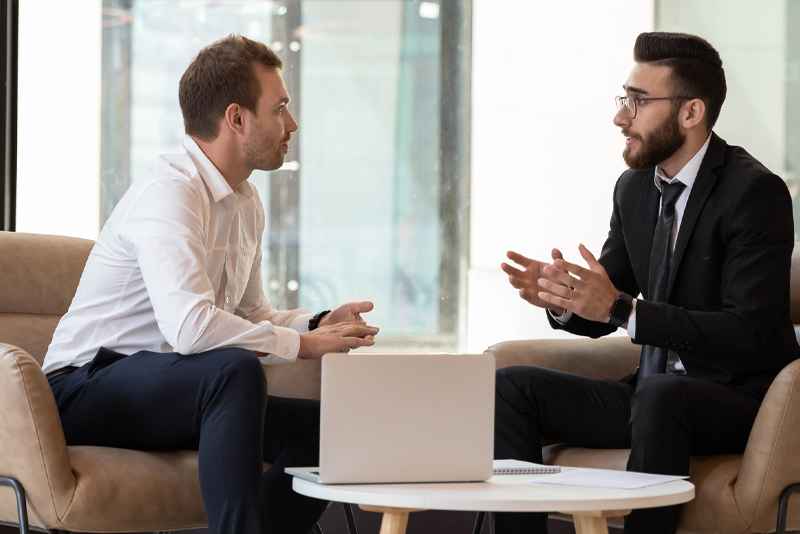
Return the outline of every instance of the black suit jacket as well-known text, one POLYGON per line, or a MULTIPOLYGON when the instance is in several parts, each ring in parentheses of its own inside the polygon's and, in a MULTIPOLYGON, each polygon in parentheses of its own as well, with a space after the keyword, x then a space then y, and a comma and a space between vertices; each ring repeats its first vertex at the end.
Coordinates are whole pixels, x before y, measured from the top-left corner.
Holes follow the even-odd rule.
MULTIPOLYGON (((785 183, 740 147, 731 146, 713 133, 709 146, 688 199, 675 245, 665 303, 648 302, 650 256, 661 195, 654 183, 654 169, 624 172, 616 183, 610 230, 599 260, 617 289, 635 296, 643 295, 637 302, 635 343, 664 347, 677 352, 689 376, 735 387, 762 399, 779 370, 800 355, 789 313, 790 269, 794 238, 791 198, 785 183)), ((607 324, 574 316, 564 327, 550 317, 551 325, 581 335, 598 337, 616 330, 607 324)))

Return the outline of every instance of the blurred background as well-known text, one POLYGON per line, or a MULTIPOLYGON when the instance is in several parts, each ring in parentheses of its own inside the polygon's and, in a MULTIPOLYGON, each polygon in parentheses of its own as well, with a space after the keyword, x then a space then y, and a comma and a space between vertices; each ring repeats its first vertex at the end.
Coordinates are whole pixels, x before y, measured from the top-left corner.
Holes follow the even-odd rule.
POLYGON ((129 185, 158 154, 176 149, 184 135, 177 94, 179 78, 199 49, 233 32, 267 43, 283 58, 293 113, 301 125, 282 169, 251 176, 269 215, 263 243, 263 276, 273 305, 323 310, 352 299, 371 299, 376 306, 368 321, 382 328, 376 351, 481 351, 489 344, 513 338, 557 337, 540 312, 520 300, 499 267, 509 249, 545 260, 554 246, 576 261, 579 242, 598 254, 607 232, 614 183, 625 167, 621 157, 623 138, 612 122, 615 101, 632 65, 633 42, 638 33, 655 29, 695 33, 709 40, 721 53, 728 80, 728 97, 715 131, 730 143, 742 146, 787 181, 793 195, 797 192, 800 161, 800 45, 798 0, 563 0, 276 0, 24 0, 19 7, 19 107, 16 230, 94 238, 129 185))

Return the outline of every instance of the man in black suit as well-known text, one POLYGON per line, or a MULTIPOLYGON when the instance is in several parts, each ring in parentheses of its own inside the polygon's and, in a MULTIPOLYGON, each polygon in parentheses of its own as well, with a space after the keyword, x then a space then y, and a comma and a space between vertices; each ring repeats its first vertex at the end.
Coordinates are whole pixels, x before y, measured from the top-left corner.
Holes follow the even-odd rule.
MULTIPOLYGON (((708 42, 694 35, 646 32, 638 37, 634 49, 635 64, 625 85, 614 121, 627 140, 623 156, 630 169, 621 175, 615 187, 610 231, 598 260, 582 245, 578 248, 588 268, 565 261, 557 248, 552 251, 552 263, 540 262, 510 251, 508 257, 523 268, 501 265, 524 300, 546 309, 552 327, 595 338, 625 327, 633 342, 643 346, 640 366, 621 381, 598 380, 530 366, 516 366, 497 371, 495 457, 541 462, 542 437, 588 448, 631 448, 628 471, 688 476, 690 454, 742 453, 763 397, 777 373, 800 354, 789 315, 789 275, 794 238, 791 199, 785 183, 740 147, 731 146, 712 132, 727 91, 720 56, 708 42)), ((681 506, 635 511, 625 518, 625 533, 675 533, 681 506)), ((496 532, 546 532, 545 514, 496 514, 496 532)))

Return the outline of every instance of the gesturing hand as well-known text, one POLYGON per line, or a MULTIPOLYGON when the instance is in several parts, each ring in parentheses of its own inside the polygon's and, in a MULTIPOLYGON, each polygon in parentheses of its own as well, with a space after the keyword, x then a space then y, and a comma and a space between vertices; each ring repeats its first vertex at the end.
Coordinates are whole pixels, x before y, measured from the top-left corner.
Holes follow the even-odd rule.
POLYGON ((300 334, 300 346, 298 358, 305 359, 317 359, 330 352, 347 352, 358 347, 375 345, 374 337, 380 329, 356 322, 346 322, 325 326, 320 326, 314 330, 307 333, 300 334))
POLYGON ((319 322, 319 326, 323 326, 346 322, 353 322, 362 324, 366 324, 360 314, 368 312, 372 310, 374 306, 372 302, 368 301, 361 301, 359 302, 353 302, 345 303, 324 316, 319 322))
MULTIPOLYGON (((550 264, 528 258, 516 252, 509 251, 506 256, 511 260, 524 268, 522 271, 506 263, 501 263, 501 268, 509 277, 509 283, 515 288, 519 289, 519 296, 534 306, 551 309, 557 315, 563 314, 565 307, 540 298, 541 289, 539 281, 544 277, 544 269, 550 264)), ((551 254, 553 260, 564 260, 561 252, 557 249, 552 249, 551 254)))
POLYGON ((609 313, 614 302, 619 296, 619 292, 610 280, 605 270, 590 251, 585 246, 579 245, 579 252, 588 265, 589 269, 565 261, 561 258, 555 260, 552 266, 547 266, 542 269, 542 277, 537 281, 541 289, 538 294, 539 299, 545 302, 548 307, 558 306, 569 310, 585 319, 595 321, 607 323, 609 319, 609 313))

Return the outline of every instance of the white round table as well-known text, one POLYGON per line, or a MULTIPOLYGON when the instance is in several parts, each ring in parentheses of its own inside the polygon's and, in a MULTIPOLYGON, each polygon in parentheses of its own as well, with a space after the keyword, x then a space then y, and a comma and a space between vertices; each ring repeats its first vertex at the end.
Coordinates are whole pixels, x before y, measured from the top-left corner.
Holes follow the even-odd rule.
POLYGON ((499 512, 558 512, 573 515, 577 534, 607 534, 606 518, 627 515, 633 509, 656 507, 684 503, 694 498, 694 486, 685 479, 634 490, 622 490, 537 484, 520 484, 524 480, 531 480, 537 477, 529 475, 492 476, 487 482, 465 483, 384 484, 351 484, 325 485, 294 477, 293 487, 296 492, 311 497, 325 500, 358 504, 363 510, 384 513, 380 534, 404 534, 410 512, 434 509, 449 510, 499 512))

